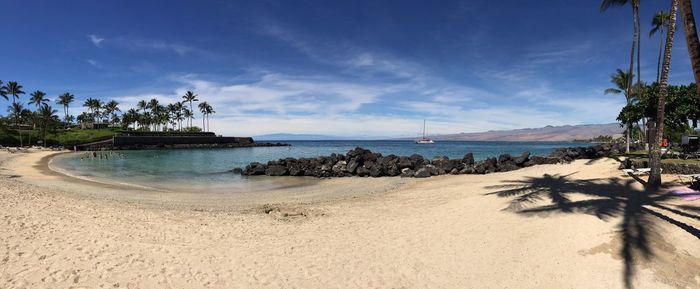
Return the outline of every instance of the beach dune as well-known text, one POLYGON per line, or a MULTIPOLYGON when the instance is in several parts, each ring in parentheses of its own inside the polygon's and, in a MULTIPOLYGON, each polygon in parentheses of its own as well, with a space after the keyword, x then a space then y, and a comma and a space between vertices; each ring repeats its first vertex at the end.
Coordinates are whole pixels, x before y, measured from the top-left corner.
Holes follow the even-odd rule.
MULTIPOLYGON (((619 174, 616 161, 609 159, 594 161, 580 160, 568 165, 540 165, 503 174, 443 176, 420 180, 348 178, 321 181, 308 187, 300 186, 283 191, 288 196, 279 203, 266 200, 239 206, 211 206, 225 199, 201 194, 201 204, 194 195, 139 190, 82 181, 66 181, 66 177, 46 171, 46 159, 53 152, 35 152, 24 154, 1 154, 0 208, 0 288, 626 288, 700 288, 700 203, 664 198, 645 200, 640 183, 619 174), (339 192, 355 190, 358 184, 371 184, 356 194, 339 192), (336 192, 326 199, 322 191, 336 192)), ((232 196, 226 202, 237 202, 232 196)))

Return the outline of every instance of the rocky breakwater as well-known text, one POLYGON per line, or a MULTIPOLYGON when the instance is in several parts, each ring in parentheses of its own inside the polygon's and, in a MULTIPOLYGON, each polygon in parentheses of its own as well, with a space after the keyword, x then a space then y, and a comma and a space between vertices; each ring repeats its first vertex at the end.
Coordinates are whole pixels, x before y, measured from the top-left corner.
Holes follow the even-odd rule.
POLYGON ((291 158, 281 159, 264 163, 255 162, 251 163, 244 168, 237 168, 231 171, 247 176, 263 175, 272 176, 307 176, 324 178, 329 177, 375 177, 394 176, 423 178, 433 176, 450 174, 454 175, 463 174, 485 174, 497 172, 505 172, 536 165, 567 163, 577 159, 591 159, 616 155, 625 150, 620 145, 612 144, 606 144, 587 147, 580 147, 556 149, 548 156, 531 156, 528 151, 516 156, 505 154, 479 161, 475 161, 472 152, 459 159, 451 159, 445 156, 435 157, 429 160, 417 154, 409 156, 382 155, 359 147, 351 150, 346 155, 334 154, 312 158, 291 158))

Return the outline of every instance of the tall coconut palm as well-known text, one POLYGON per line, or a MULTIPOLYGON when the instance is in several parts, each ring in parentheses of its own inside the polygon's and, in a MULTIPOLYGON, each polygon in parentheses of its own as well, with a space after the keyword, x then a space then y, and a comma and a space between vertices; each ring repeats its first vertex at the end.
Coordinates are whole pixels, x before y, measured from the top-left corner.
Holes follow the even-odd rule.
POLYGON ((33 128, 36 129, 37 121, 39 117, 38 114, 39 110, 41 106, 45 106, 50 100, 46 98, 45 99, 46 93, 43 92, 38 90, 30 94, 30 101, 27 103, 30 105, 34 104, 36 107, 35 112, 36 110, 37 114, 35 114, 34 119, 33 128))
POLYGON ((202 119, 203 125, 202 127, 204 131, 207 131, 206 125, 205 120, 206 122, 207 108, 208 104, 205 100, 205 102, 201 102, 198 106, 199 109, 202 114, 202 119))
POLYGON ((206 115, 206 123, 207 131, 210 131, 209 120, 209 116, 215 112, 212 106, 208 104, 207 105, 205 109, 206 115))
POLYGON ((659 10, 654 16, 652 20, 652 28, 649 33, 649 37, 651 37, 658 32, 660 36, 660 41, 658 58, 657 63, 657 69, 656 82, 660 82, 660 77, 661 63, 663 52, 663 47, 665 43, 664 38, 664 30, 668 27, 669 23, 669 19, 670 17, 669 13, 663 10, 659 10))
POLYGON ((69 105, 73 102, 75 98, 73 94, 66 92, 65 94, 59 95, 56 101, 56 103, 63 106, 64 114, 64 120, 66 123, 66 128, 70 122, 69 119, 69 105))
POLYGON ((647 182, 647 186, 655 189, 660 187, 662 182, 661 177, 661 143, 663 138, 664 128, 665 100, 668 93, 668 82, 672 49, 676 26, 677 12, 679 0, 672 0, 672 5, 670 15, 670 22, 667 33, 664 56, 662 67, 658 100, 657 107, 657 115, 655 139, 652 148, 652 152, 650 158, 650 163, 651 171, 647 182))
MULTIPOLYGON (((193 111, 192 102, 194 102, 198 101, 197 97, 198 95, 193 93, 192 91, 187 91, 182 97, 183 101, 189 103, 189 109, 191 113, 193 111)), ((189 118, 189 124, 191 130, 192 124, 192 119, 193 114, 191 114, 191 116, 189 118)))
POLYGON ((34 104, 36 107, 37 111, 41 106, 48 105, 46 104, 50 101, 47 97, 45 99, 46 93, 43 92, 38 90, 30 94, 30 100, 28 104, 34 104))
MULTIPOLYGON (((20 95, 26 93, 22 89, 23 87, 14 81, 9 81, 3 88, 7 95, 12 95, 13 99, 13 106, 16 105, 20 95)), ((18 113, 19 114, 15 114, 15 125, 19 125, 21 120, 22 115, 18 113)), ((22 138, 21 129, 22 128, 18 127, 18 132, 20 140, 20 147, 23 146, 23 142, 22 138)))
MULTIPOLYGON (((618 94, 622 93, 625 97, 627 106, 631 105, 634 98, 633 91, 628 85, 631 85, 631 80, 634 76, 630 73, 625 72, 621 69, 617 69, 615 73, 611 75, 611 82, 616 86, 613 88, 609 88, 604 91, 605 94, 618 94)), ((626 149, 629 153, 630 145, 630 138, 631 124, 627 122, 626 127, 626 149)))
MULTIPOLYGON (((602 0, 600 7, 600 11, 603 12, 613 6, 623 6, 628 4, 632 7, 633 27, 632 47, 630 53, 630 62, 628 74, 633 75, 635 49, 637 52, 637 84, 641 85, 640 56, 640 46, 639 44, 641 40, 639 30, 639 0, 602 0)), ((632 95, 632 78, 630 78, 627 87, 628 95, 632 95)), ((629 146, 627 146, 626 152, 629 153, 629 146)))
POLYGON ((49 125, 57 120, 57 115, 56 117, 57 110, 53 109, 52 107, 48 105, 44 105, 37 111, 38 119, 39 119, 43 129, 43 143, 45 147, 46 145, 46 136, 49 125))
MULTIPOLYGON (((190 120, 194 119, 194 115, 193 111, 187 108, 184 108, 183 113, 184 117, 190 119, 190 120)), ((189 131, 193 130, 192 129, 192 126, 190 124, 189 131)))
MULTIPOLYGON (((691 0, 680 0, 679 5, 680 5, 681 17, 684 24, 685 37, 692 68, 696 83, 700 83, 700 40, 698 36, 696 25, 692 8, 691 0)), ((700 85, 696 85, 697 95, 700 99, 700 85)))
POLYGON ((4 83, 1 79, 0 82, 0 97, 5 98, 3 99, 8 100, 7 94, 5 90, 5 86, 4 88, 3 83, 4 83))
POLYGON ((118 108, 119 104, 116 100, 111 100, 104 105, 104 109, 105 115, 109 116, 110 122, 111 124, 115 124, 117 121, 117 113, 121 111, 119 107, 118 108))

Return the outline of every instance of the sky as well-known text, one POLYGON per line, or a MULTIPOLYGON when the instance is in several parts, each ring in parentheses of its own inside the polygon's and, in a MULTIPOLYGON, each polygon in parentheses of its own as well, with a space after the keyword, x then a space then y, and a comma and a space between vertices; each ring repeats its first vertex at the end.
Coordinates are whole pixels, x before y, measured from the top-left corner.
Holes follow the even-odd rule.
MULTIPOLYGON (((118 101, 123 111, 134 106, 138 100, 155 98, 166 104, 179 101, 186 90, 192 90, 217 111, 210 117, 211 129, 223 135, 257 135, 273 133, 299 133, 371 137, 402 137, 420 135, 423 119, 427 119, 429 134, 472 132, 572 124, 613 123, 625 100, 622 95, 603 95, 616 68, 628 68, 632 34, 631 9, 626 6, 599 13, 599 1, 537 0, 470 1, 339 1, 132 1, 128 0, 76 1, 0 0, 3 9, 0 81, 19 81, 27 93, 20 100, 26 104, 29 92, 40 90, 53 97, 68 91, 78 98, 69 111, 75 115, 83 111, 82 102, 89 97, 118 101)), ((648 36, 654 12, 670 8, 670 1, 641 1, 642 40, 642 79, 655 81, 659 38, 648 36)), ((687 84, 694 81, 680 21, 672 55, 670 83, 687 84)), ((200 113, 194 123, 201 125, 200 113)), ((0 105, 4 107, 9 103, 0 99, 0 105)))

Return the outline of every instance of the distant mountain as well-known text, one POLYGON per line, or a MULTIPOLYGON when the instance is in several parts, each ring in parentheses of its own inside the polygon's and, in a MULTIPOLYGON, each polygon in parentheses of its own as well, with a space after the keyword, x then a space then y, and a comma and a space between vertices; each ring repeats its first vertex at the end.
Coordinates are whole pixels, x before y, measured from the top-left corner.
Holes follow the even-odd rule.
POLYGON ((269 134, 254 136, 253 139, 257 141, 271 141, 286 140, 290 141, 295 140, 354 140, 365 139, 367 138, 351 137, 346 137, 326 135, 310 134, 296 134, 280 133, 275 134, 269 134))
POLYGON ((609 124, 572 125, 556 126, 548 126, 540 128, 533 128, 510 130, 488 131, 487 132, 434 135, 429 137, 435 140, 457 140, 480 141, 560 141, 587 140, 600 135, 620 136, 624 129, 617 123, 609 124))

